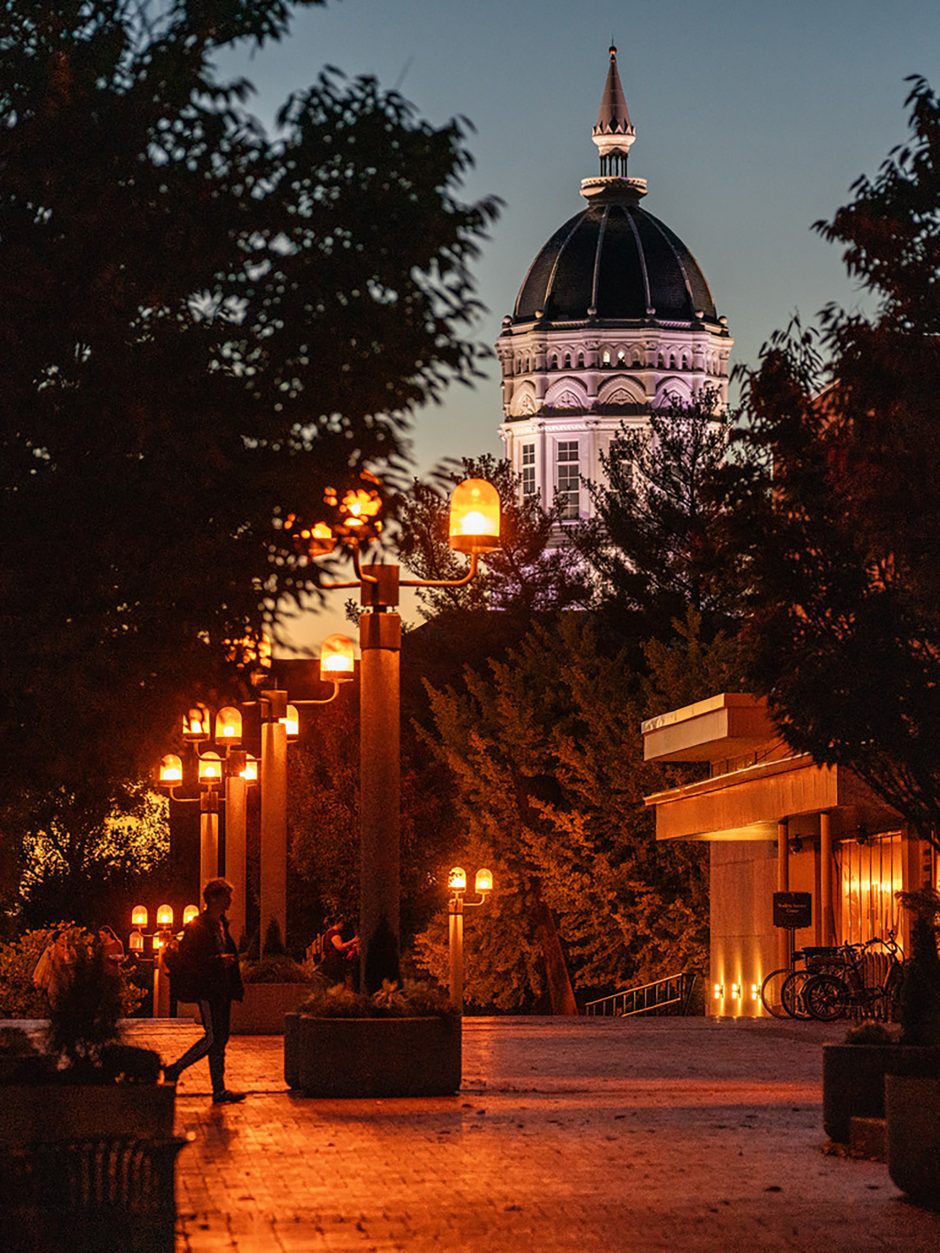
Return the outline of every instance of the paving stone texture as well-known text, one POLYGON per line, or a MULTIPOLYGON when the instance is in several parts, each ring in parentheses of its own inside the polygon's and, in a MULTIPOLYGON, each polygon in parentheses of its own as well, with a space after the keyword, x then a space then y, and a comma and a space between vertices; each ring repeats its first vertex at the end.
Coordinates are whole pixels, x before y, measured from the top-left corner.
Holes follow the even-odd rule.
MULTIPOLYGON (((178 1250, 507 1250, 800 1250, 806 1253, 877 1250, 940 1253, 940 1215, 914 1207, 892 1185, 884 1165, 825 1154, 821 1117, 821 1043, 842 1038, 845 1028, 813 1024, 685 1019, 476 1019, 464 1021, 464 1089, 454 1098, 394 1100, 317 1100, 289 1094, 282 1079, 282 1040, 270 1037, 234 1037, 229 1047, 229 1084, 251 1094, 242 1106, 211 1106, 205 1061, 184 1074, 178 1089, 177 1132, 193 1136, 178 1164, 178 1250)), ((139 1022, 132 1034, 171 1059, 198 1034, 189 1024, 139 1022)))

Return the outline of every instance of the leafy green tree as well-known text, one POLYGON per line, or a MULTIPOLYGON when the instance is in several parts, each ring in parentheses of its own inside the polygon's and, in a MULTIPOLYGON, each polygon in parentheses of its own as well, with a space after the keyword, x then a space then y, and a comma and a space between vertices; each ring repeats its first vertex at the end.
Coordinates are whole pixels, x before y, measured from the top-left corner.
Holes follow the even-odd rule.
POLYGON ((329 72, 283 105, 272 137, 244 109, 250 85, 219 78, 214 62, 240 40, 261 44, 284 37, 293 11, 316 0, 198 0, 148 6, 136 0, 5 0, 0 6, 0 348, 5 363, 0 422, 0 764, 5 798, 23 800, 26 828, 44 829, 29 802, 50 789, 82 790, 82 780, 103 779, 101 817, 116 781, 135 776, 155 759, 181 706, 235 682, 227 642, 278 624, 282 610, 316 592, 321 568, 297 548, 289 519, 317 521, 328 487, 342 492, 369 465, 393 488, 404 485, 404 432, 412 409, 475 371, 475 348, 462 337, 477 311, 468 267, 495 211, 493 201, 464 205, 455 194, 469 162, 460 125, 428 126, 397 94, 329 72))
POLYGON ((672 620, 683 620, 689 607, 697 612, 711 631, 730 625, 740 613, 740 590, 734 569, 719 565, 715 540, 721 502, 714 489, 715 477, 728 451, 728 425, 715 391, 710 388, 689 404, 675 400, 651 412, 648 429, 622 428, 601 458, 606 481, 588 484, 596 515, 574 532, 574 542, 596 577, 598 604, 636 639, 668 635, 672 620))
POLYGON ((917 830, 940 848, 940 700, 940 501, 936 488, 940 441, 936 414, 940 375, 940 103, 925 81, 916 78, 909 98, 911 133, 907 146, 892 153, 874 180, 857 180, 852 202, 815 228, 828 240, 843 245, 846 268, 873 300, 871 313, 827 308, 819 331, 790 330, 773 338, 746 379, 744 404, 752 423, 744 438, 764 459, 728 471, 726 563, 744 561, 751 609, 745 636, 753 687, 768 696, 772 714, 789 743, 823 763, 848 765, 917 830))

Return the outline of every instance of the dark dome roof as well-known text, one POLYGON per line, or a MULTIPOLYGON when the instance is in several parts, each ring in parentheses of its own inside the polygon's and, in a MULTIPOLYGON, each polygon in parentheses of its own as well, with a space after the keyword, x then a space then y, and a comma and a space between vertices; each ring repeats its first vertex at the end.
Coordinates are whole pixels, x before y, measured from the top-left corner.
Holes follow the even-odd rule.
POLYGON ((519 292, 514 311, 513 321, 528 321, 539 315, 547 321, 583 321, 592 314, 602 320, 645 320, 652 315, 659 321, 693 322, 699 312, 707 321, 716 321, 717 313, 705 277, 688 248, 666 225, 634 203, 593 204, 564 224, 546 243, 533 262, 519 292))

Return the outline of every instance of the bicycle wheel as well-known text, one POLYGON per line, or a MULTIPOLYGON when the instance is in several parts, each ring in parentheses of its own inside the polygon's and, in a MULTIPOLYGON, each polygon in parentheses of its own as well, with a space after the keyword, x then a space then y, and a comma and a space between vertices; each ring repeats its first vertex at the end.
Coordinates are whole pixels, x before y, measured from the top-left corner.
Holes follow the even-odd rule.
POLYGON ((761 1000, 767 1013, 776 1018, 784 1018, 789 1016, 788 1012, 784 1005, 782 994, 784 984, 792 972, 790 968, 781 968, 773 971, 765 977, 761 985, 761 1000))
POLYGON ((817 974, 808 979, 803 990, 803 1002, 810 1016, 818 1021, 831 1021, 845 1014, 848 1006, 848 990, 842 979, 830 974, 817 974))
POLYGON ((792 1018, 802 1020, 809 1020, 811 1016, 805 1004, 804 991, 807 981, 812 977, 810 973, 804 970, 792 971, 784 983, 781 990, 781 997, 785 1012, 792 1018))

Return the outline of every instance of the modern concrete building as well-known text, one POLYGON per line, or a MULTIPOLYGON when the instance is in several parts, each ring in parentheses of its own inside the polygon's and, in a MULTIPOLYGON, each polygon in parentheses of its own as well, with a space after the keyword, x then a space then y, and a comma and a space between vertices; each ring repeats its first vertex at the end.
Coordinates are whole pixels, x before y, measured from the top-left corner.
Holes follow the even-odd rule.
POLYGON ((755 1016, 763 1013, 758 989, 770 970, 786 964, 788 932, 773 926, 774 892, 806 892, 812 897, 812 925, 795 932, 796 945, 862 941, 894 931, 904 940, 906 926, 894 893, 938 882, 937 856, 926 843, 909 835, 897 814, 886 807, 854 773, 842 767, 820 767, 806 754, 794 753, 775 731, 762 700, 746 694, 723 693, 642 723, 645 760, 702 763, 701 779, 645 798, 655 810, 657 840, 699 840, 709 844, 711 941, 709 1011, 716 1015, 755 1016))
POLYGON ((523 494, 539 494, 547 507, 560 492, 567 521, 590 516, 593 507, 582 480, 603 481, 602 455, 621 426, 644 427, 652 409, 675 398, 686 402, 710 385, 726 403, 729 357, 733 343, 725 318, 719 316, 706 279, 689 249, 665 224, 639 206, 648 189, 645 179, 627 176, 628 153, 636 137, 619 77, 615 48, 611 46, 608 73, 592 138, 600 159, 600 174, 583 180, 580 188, 588 206, 559 228, 537 254, 524 279, 511 314, 505 317, 496 348, 502 367, 503 422, 500 429, 507 460, 521 477, 523 494))

